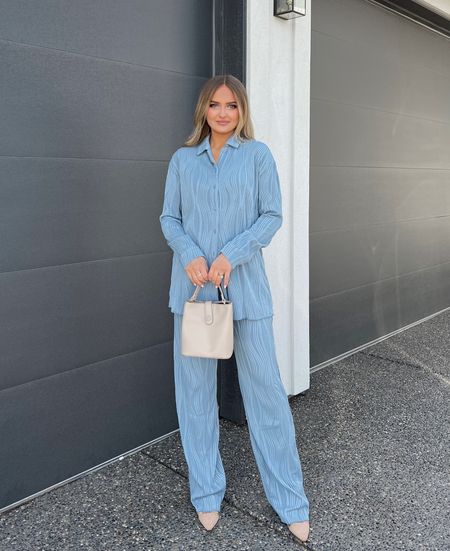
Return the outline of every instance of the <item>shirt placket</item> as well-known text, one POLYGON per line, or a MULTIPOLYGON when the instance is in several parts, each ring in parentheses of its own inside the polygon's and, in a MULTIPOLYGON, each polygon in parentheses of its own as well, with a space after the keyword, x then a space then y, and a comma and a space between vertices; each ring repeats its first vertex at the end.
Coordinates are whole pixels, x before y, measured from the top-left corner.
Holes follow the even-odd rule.
MULTIPOLYGON (((219 226, 220 218, 219 214, 220 204, 220 190, 221 170, 227 150, 227 144, 225 144, 222 149, 219 156, 218 162, 213 162, 214 174, 213 186, 214 196, 213 215, 214 219, 213 236, 214 246, 215 250, 218 250, 219 242, 218 244, 219 236, 219 226)), ((210 150, 210 159, 213 159, 212 153, 210 150)))
MULTIPOLYGON (((213 228, 215 250, 219 244, 217 243, 218 233, 218 212, 219 204, 218 206, 219 199, 218 194, 219 196, 219 184, 220 170, 219 165, 215 163, 214 166, 215 173, 214 184, 214 205, 213 209, 214 223, 214 230, 213 228)), ((219 161, 221 160, 219 157, 219 161)), ((222 150, 221 155, 222 157, 222 150)))

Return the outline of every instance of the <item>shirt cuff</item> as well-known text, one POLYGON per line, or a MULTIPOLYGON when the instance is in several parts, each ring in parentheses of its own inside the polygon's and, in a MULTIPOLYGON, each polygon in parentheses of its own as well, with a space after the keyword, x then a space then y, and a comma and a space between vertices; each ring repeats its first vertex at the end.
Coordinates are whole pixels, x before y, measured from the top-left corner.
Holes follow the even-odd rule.
POLYGON ((228 242, 219 252, 221 253, 227 258, 230 263, 232 267, 233 270, 241 259, 239 254, 239 250, 234 246, 229 244, 228 242))
POLYGON ((180 256, 181 260, 182 263, 184 268, 193 260, 198 257, 204 257, 204 253, 203 252, 200 248, 196 246, 185 250, 180 256))

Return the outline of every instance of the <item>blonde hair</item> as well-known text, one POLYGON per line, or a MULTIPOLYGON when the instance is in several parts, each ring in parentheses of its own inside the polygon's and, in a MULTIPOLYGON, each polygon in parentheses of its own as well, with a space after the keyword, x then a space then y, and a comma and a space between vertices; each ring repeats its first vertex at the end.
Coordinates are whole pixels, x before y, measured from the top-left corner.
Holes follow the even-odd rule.
POLYGON ((216 91, 220 86, 225 85, 234 93, 239 113, 239 120, 234 132, 235 136, 242 141, 248 139, 254 139, 254 134, 253 125, 250 116, 248 100, 246 89, 240 80, 230 74, 214 76, 204 83, 199 95, 193 118, 194 128, 184 144, 186 146, 194 146, 201 142, 206 135, 211 131, 206 119, 206 116, 210 101, 216 91))

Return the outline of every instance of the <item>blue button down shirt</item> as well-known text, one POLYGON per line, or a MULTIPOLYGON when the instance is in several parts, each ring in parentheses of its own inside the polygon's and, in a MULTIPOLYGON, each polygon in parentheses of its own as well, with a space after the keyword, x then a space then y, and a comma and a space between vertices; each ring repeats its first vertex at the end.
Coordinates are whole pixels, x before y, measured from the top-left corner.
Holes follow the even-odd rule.
MULTIPOLYGON (((269 148, 265 143, 255 140, 242 140, 233 134, 222 148, 217 163, 213 157, 209 133, 198 146, 179 148, 171 157, 166 178, 164 201, 160 220, 162 231, 173 253, 169 306, 172 312, 182 314, 185 301, 190 297, 195 289, 184 269, 195 257, 204 256, 209 267, 220 253, 224 254, 232 265, 228 288, 228 297, 233 303, 233 319, 258 319, 273 315, 272 298, 261 249, 269 244, 282 222, 281 192, 276 164, 269 148)), ((218 300, 218 290, 213 283, 207 282, 200 292, 197 300, 218 300)))

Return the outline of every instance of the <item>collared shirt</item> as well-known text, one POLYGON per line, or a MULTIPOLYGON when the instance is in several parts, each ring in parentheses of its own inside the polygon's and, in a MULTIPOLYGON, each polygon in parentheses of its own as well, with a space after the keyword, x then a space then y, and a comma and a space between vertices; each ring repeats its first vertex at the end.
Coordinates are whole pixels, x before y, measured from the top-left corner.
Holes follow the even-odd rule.
MULTIPOLYGON (((233 303, 233 319, 258 319, 273 315, 272 298, 261 249, 267 246, 282 223, 281 192, 276 164, 268 145, 255 139, 243 140, 233 134, 222 147, 217 163, 212 155, 209 133, 197 146, 184 146, 175 151, 170 160, 166 179, 164 201, 160 220, 162 231, 173 253, 171 280, 169 295, 169 307, 173 313, 182 314, 185 301, 191 297, 195 288, 184 269, 194 258, 203 256, 206 260, 208 268, 220 253, 226 256, 232 267, 228 288, 228 297, 233 303)), ((198 295, 198 300, 218 300, 218 290, 212 282, 206 282, 198 295)))

